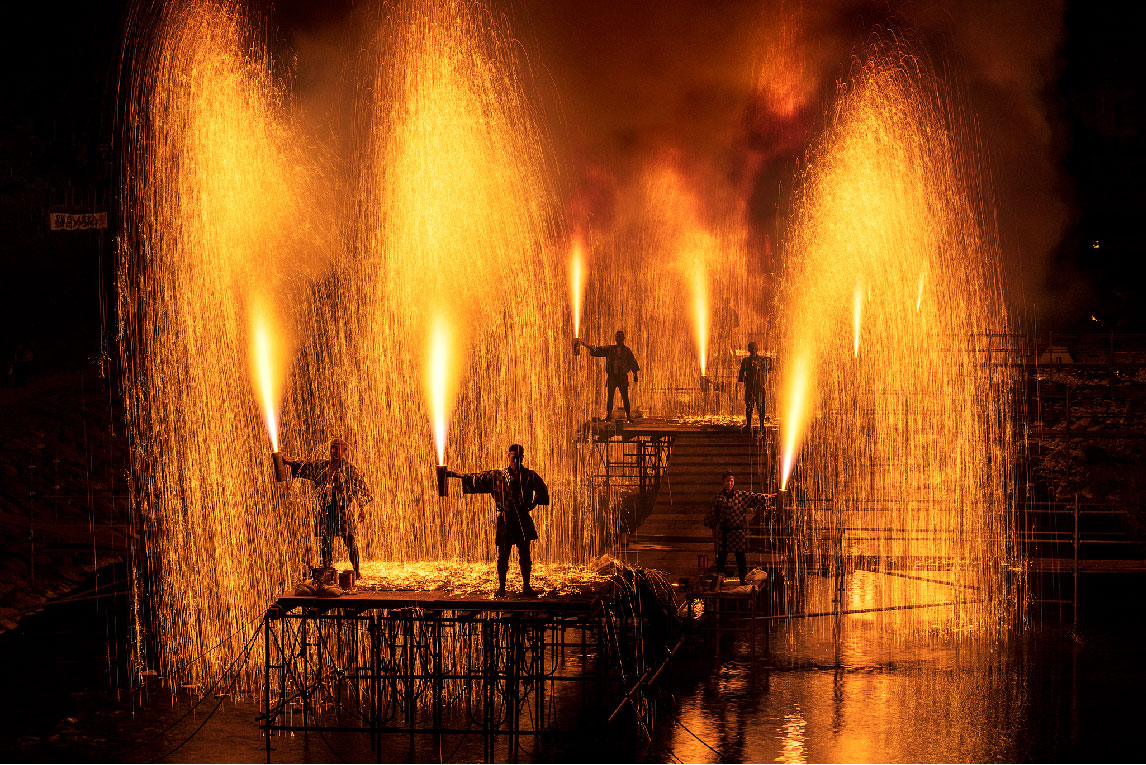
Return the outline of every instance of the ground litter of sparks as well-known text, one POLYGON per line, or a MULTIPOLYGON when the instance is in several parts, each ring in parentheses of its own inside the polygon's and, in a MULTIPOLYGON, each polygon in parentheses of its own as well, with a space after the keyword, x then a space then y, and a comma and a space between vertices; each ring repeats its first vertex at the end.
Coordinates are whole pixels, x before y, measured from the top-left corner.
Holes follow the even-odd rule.
MULTIPOLYGON (((412 562, 362 562, 361 576, 356 582, 359 589, 378 592, 410 591, 417 592, 438 591, 460 596, 485 595, 492 597, 498 587, 498 580, 494 564, 490 562, 477 562, 450 559, 412 562)), ((531 586, 542 596, 564 596, 584 594, 611 580, 610 576, 585 567, 569 564, 553 563, 549 564, 534 564, 531 574, 531 586)), ((511 592, 520 592, 521 582, 515 566, 511 560, 511 569, 506 588, 511 592)), ((347 559, 335 564, 339 570, 351 567, 347 559)))

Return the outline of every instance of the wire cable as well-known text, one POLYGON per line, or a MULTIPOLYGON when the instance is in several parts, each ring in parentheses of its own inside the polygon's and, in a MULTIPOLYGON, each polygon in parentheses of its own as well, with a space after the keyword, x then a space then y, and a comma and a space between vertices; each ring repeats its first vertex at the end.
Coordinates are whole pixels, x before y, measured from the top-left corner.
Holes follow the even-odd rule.
POLYGON ((687 727, 678 717, 674 717, 674 722, 720 758, 720 761, 725 761, 725 757, 723 753, 710 745, 687 727))
MULTIPOLYGON (((219 702, 194 731, 174 748, 152 762, 158 763, 168 758, 180 749, 198 734, 223 704, 222 697, 219 702)), ((228 694, 240 675, 240 671, 249 659, 258 633, 256 630, 246 645, 242 663, 237 666, 231 680, 223 694, 224 698, 228 694)))

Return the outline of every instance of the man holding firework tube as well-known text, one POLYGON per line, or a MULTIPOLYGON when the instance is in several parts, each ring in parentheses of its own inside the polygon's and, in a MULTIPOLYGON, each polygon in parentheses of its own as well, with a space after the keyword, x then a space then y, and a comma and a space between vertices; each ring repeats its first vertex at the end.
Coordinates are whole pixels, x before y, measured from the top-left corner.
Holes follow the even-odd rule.
POLYGON ((319 538, 322 567, 330 568, 333 558, 333 540, 336 535, 341 536, 345 542, 356 579, 360 577, 359 551, 356 540, 357 524, 365 519, 365 508, 372 501, 373 496, 357 468, 346 459, 348 445, 340 437, 330 442, 330 460, 305 461, 283 456, 283 462, 290 467, 292 476, 311 481, 318 492, 319 506, 316 518, 316 531, 319 538), (353 512, 353 504, 358 504, 358 513, 353 512))
POLYGON ((549 493, 544 481, 537 473, 523 466, 524 448, 519 444, 513 444, 508 448, 506 468, 467 474, 447 470, 446 476, 461 479, 464 494, 492 494, 498 511, 495 541, 498 553, 497 570, 499 581, 498 598, 506 595, 506 584, 511 548, 517 546, 523 584, 522 595, 533 598, 536 594, 530 585, 531 560, 530 543, 539 536, 530 513, 535 506, 549 504, 549 493))
POLYGON ((631 349, 625 345, 625 332, 619 329, 615 334, 615 345, 592 346, 578 340, 579 345, 588 348, 591 356, 606 358, 607 387, 608 393, 606 419, 612 418, 614 395, 619 388, 628 423, 632 420, 628 390, 629 385, 628 374, 632 371, 634 384, 638 383, 638 375, 640 368, 631 349))

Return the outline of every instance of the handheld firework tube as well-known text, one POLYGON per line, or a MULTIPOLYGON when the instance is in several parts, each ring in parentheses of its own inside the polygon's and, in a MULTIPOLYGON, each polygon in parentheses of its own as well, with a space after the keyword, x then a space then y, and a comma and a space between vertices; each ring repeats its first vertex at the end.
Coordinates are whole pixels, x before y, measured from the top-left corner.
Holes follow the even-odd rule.
POLYGON ((702 374, 700 377, 700 388, 703 393, 708 393, 711 389, 712 385, 711 380, 708 376, 702 374))
POLYGON ((276 451, 272 453, 272 460, 276 482, 286 482, 291 476, 291 472, 289 467, 284 460, 281 452, 276 451))
POLYGON ((574 337, 572 341, 573 353, 574 356, 580 355, 580 341, 578 337, 574 337))
POLYGON ((448 485, 447 466, 443 465, 436 466, 437 488, 439 497, 448 497, 448 485))

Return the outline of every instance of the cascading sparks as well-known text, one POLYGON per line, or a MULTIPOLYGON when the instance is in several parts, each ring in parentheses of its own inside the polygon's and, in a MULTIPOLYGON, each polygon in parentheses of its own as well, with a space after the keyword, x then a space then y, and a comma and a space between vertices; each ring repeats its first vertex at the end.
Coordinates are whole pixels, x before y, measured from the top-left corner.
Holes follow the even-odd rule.
POLYGON ((283 503, 266 468, 266 432, 277 449, 280 440, 278 409, 290 353, 295 292, 291 269, 325 251, 323 206, 315 194, 317 170, 286 109, 281 86, 272 78, 268 51, 241 3, 175 0, 148 16, 141 11, 131 18, 124 125, 119 282, 120 347, 133 479, 131 490, 147 562, 135 562, 154 577, 146 585, 152 616, 139 627, 155 637, 162 671, 189 682, 220 675, 228 656, 239 655, 248 625, 300 568, 299 521, 283 503))
POLYGON ((853 297, 853 353, 854 357, 858 358, 862 318, 863 302, 864 298, 862 286, 857 283, 853 297))
POLYGON ((957 607, 945 613, 909 617, 961 633, 1005 625, 1017 592, 1008 574, 1018 556, 1010 514, 1010 390, 1014 380, 1008 367, 986 364, 985 344, 993 333, 1007 332, 1008 321, 1001 296, 996 235, 972 129, 952 106, 944 84, 919 57, 896 45, 879 45, 857 66, 833 111, 834 118, 812 154, 787 229, 782 301, 786 323, 783 358, 788 378, 781 392, 783 447, 781 485, 810 503, 804 530, 820 565, 838 570, 876 562, 884 570, 925 572, 925 577, 948 581, 957 607), (814 539, 839 539, 833 552, 815 546, 814 539), (800 462, 799 485, 790 484, 797 455, 800 462), (864 284, 877 286, 864 306, 864 284), (862 330, 865 360, 856 364, 862 330), (925 273, 929 300, 921 301, 925 273))

